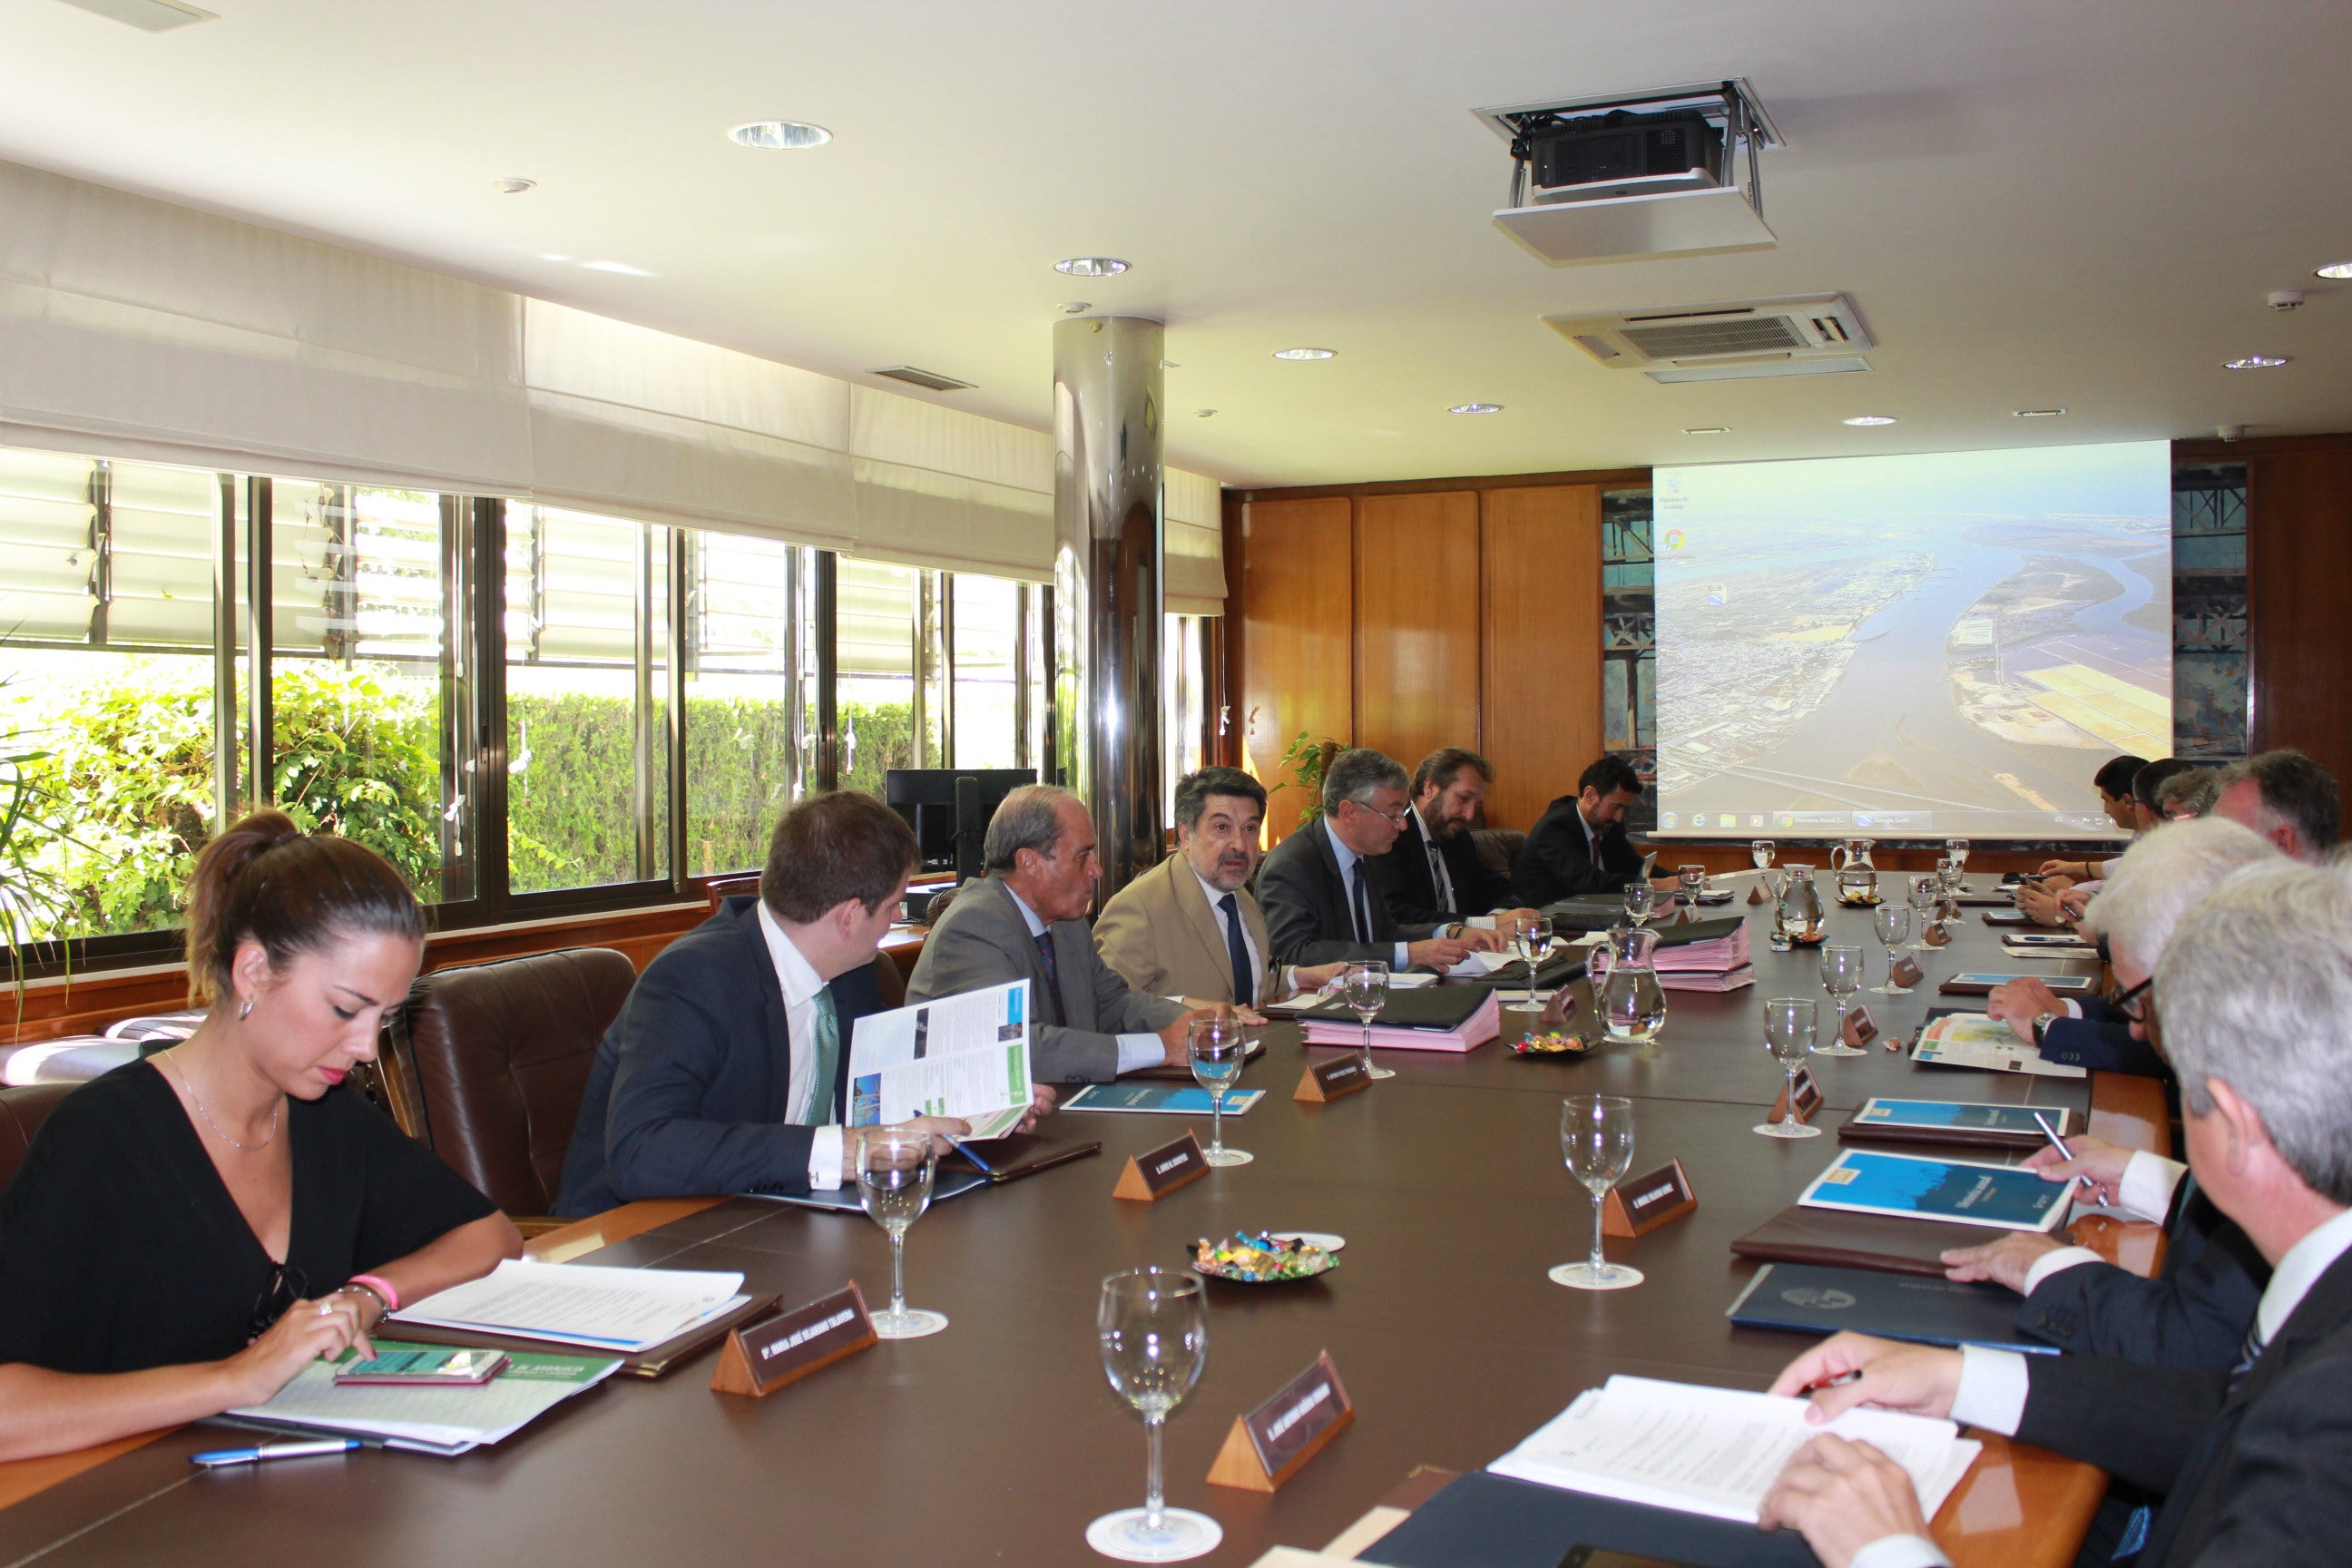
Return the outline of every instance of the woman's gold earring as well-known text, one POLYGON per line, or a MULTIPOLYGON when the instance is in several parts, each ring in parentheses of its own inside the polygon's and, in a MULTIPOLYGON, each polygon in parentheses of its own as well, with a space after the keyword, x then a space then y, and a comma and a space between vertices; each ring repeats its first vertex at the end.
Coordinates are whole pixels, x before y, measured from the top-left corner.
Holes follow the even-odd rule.
POLYGON ((241 1020, 249 1017, 253 1010, 253 1002, 249 999, 241 999, 237 1010, 237 1017, 241 1020))

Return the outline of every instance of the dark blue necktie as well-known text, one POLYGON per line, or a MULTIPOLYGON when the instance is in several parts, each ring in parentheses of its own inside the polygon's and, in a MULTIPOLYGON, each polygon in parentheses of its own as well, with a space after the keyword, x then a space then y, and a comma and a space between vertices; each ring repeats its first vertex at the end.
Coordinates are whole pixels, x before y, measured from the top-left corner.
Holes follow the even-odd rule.
POLYGON ((1034 939, 1041 960, 1046 981, 1047 999, 1045 1007, 1041 1010, 1050 1021, 1058 1024, 1065 1015, 1058 989, 1058 972, 1050 927, 1035 934, 1034 939))
POLYGON ((1255 967, 1250 961, 1238 910, 1236 893, 1228 892, 1218 902, 1222 911, 1234 988, 1232 1000, 1238 1006, 1254 1006, 1255 1000, 1255 967))
POLYGON ((1372 925, 1365 892, 1362 861, 1360 858, 1350 867, 1352 915, 1357 928, 1357 941, 1369 944, 1373 941, 1372 925))
POLYGON ((2233 1392, 2251 1373, 2263 1351, 2264 1345, 2258 1321, 2250 1326, 2242 1342, 2239 1361, 2231 1368, 2227 1387, 2233 1392))

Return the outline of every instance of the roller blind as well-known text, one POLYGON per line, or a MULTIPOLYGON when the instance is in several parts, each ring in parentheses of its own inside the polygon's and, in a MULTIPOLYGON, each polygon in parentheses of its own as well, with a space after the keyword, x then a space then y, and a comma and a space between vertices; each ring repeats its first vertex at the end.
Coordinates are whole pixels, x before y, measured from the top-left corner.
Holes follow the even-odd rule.
MULTIPOLYGON (((1052 439, 1046 434, 304 238, 21 166, 0 169, 0 445, 393 489, 509 497, 559 509, 756 535, 900 563, 1046 582, 1053 562, 1052 439)), ((1171 610, 1213 614, 1224 594, 1215 481, 1171 469, 1166 479, 1167 591, 1171 610)), ((40 526, 74 528, 64 511, 40 526)))

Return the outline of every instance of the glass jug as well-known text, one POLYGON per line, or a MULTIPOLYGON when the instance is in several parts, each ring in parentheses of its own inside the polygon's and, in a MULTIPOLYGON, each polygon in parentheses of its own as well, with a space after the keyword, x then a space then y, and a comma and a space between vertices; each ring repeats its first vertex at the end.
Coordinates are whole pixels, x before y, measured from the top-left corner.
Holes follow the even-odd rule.
POLYGON ((1603 943, 1593 950, 1588 966, 1596 1006, 1611 1043, 1644 1045, 1655 1038, 1665 1018, 1665 1002, 1652 959, 1659 934, 1647 929, 1626 927, 1609 931, 1603 943))
POLYGON ((1775 910, 1776 922, 1780 932, 1794 942, 1810 944, 1821 942, 1823 934, 1823 909, 1813 884, 1814 866, 1789 863, 1775 910))
POLYGON ((1873 859, 1874 839, 1858 837, 1846 840, 1832 850, 1832 870, 1841 873, 1857 869, 1870 873, 1874 886, 1875 867, 1873 859))

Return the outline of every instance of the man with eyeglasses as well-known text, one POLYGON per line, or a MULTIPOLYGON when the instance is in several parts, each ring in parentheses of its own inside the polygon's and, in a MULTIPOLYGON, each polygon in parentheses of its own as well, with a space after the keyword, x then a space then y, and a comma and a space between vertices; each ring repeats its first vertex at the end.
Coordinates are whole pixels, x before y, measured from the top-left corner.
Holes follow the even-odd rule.
POLYGON ((1402 765, 1378 751, 1357 747, 1338 753, 1326 769, 1322 791, 1323 816, 1287 837, 1268 854, 1258 874, 1257 899, 1264 910, 1277 963, 1309 966, 1349 962, 1383 962, 1398 969, 1420 966, 1444 971, 1474 951, 1499 951, 1497 934, 1454 921, 1401 923, 1394 919, 1367 861, 1391 849, 1405 824, 1409 778, 1402 765))
MULTIPOLYGON (((2071 1159, 2043 1149, 2026 1162, 2053 1181, 2080 1180, 2082 1200, 2116 1206, 2167 1226, 2170 1239, 2160 1276, 2147 1280, 2043 1235, 2013 1234, 1984 1247, 1948 1251, 1943 1257, 1953 1279, 1996 1281, 2025 1295, 2018 1321, 2023 1331, 2077 1353, 2116 1355, 2158 1366, 2229 1366, 2269 1270, 2241 1230, 2198 1194, 2180 1163, 2080 1135, 2070 1140, 2071 1159)), ((2110 1005, 2132 1042, 2154 1059, 2158 1032, 2150 981, 2159 960, 2192 905, 2247 868, 2277 862, 2282 858, 2256 834, 2224 819, 2169 825, 2147 836, 2126 854, 2092 911, 2118 983, 2110 1005)))

